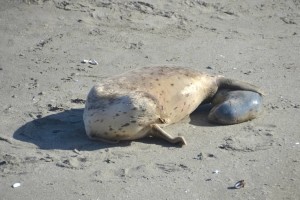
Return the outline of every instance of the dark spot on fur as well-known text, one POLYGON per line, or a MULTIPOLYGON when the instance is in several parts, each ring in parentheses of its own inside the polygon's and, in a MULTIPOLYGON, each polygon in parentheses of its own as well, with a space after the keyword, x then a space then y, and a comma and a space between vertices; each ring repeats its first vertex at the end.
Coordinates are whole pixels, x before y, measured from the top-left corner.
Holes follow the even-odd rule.
POLYGON ((129 117, 134 119, 136 117, 133 116, 131 116, 129 117))
POLYGON ((123 114, 127 114, 127 112, 123 112, 123 114))
POLYGON ((122 130, 122 128, 117 129, 120 130, 122 130))
POLYGON ((118 113, 114 116, 120 116, 118 113))
POLYGON ((101 120, 98 119, 93 122, 99 122, 101 120))
POLYGON ((121 132, 125 133, 127 131, 124 130, 121 132))
POLYGON ((129 123, 125 123, 125 124, 120 127, 125 127, 131 125, 129 123))
POLYGON ((159 79, 157 78, 154 80, 159 81, 159 79))
POLYGON ((175 110, 179 107, 175 107, 174 110, 175 110))
POLYGON ((172 83, 169 85, 174 86, 174 84, 172 83))
POLYGON ((137 107, 135 107, 130 110, 137 110, 137 107))
POLYGON ((111 131, 115 130, 110 126, 109 129, 111 131))
POLYGON ((136 123, 136 120, 131 120, 131 123, 136 123))
POLYGON ((101 121, 101 124, 104 120, 105 119, 101 119, 100 123, 101 121))
POLYGON ((108 135, 108 132, 104 132, 104 135, 108 135))

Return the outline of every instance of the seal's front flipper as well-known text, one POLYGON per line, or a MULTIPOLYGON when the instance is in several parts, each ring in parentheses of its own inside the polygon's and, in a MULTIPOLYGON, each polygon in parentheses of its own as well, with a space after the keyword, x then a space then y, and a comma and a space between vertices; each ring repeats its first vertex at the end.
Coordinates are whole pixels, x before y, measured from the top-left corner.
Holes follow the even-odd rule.
POLYGON ((215 96, 212 101, 213 107, 209 113, 208 117, 209 121, 216 123, 225 125, 241 123, 255 118, 261 113, 263 105, 262 100, 262 96, 256 92, 239 90, 235 91, 224 90, 220 90, 215 96))
POLYGON ((155 124, 151 125, 151 126, 153 130, 152 133, 153 131, 152 135, 157 136, 173 144, 177 144, 177 143, 181 145, 182 147, 182 145, 186 145, 187 144, 184 138, 185 137, 180 136, 176 137, 174 137, 170 135, 160 127, 159 126, 158 124, 155 124))

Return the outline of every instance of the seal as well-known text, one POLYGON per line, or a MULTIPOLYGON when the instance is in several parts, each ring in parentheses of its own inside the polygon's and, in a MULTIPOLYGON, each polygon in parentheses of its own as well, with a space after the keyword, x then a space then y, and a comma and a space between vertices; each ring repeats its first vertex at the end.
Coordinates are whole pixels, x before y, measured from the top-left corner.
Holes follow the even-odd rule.
POLYGON ((224 89, 235 90, 251 91, 262 94, 258 87, 248 83, 219 76, 215 76, 204 73, 188 68, 162 66, 160 67, 145 67, 126 72, 125 73, 104 79, 99 83, 92 87, 87 97, 83 117, 86 133, 90 138, 112 143, 116 143, 122 140, 133 140, 142 138, 150 135, 160 137, 171 143, 178 143, 182 145, 186 144, 184 137, 180 136, 174 137, 162 129, 166 126, 175 123, 190 115, 202 102, 211 102, 217 92, 224 89))
POLYGON ((240 123, 256 118, 262 111, 262 96, 258 93, 250 91, 243 91, 239 90, 235 91, 226 90, 227 89, 218 91, 211 102, 213 107, 210 111, 208 117, 209 121, 219 124, 228 125, 240 123))

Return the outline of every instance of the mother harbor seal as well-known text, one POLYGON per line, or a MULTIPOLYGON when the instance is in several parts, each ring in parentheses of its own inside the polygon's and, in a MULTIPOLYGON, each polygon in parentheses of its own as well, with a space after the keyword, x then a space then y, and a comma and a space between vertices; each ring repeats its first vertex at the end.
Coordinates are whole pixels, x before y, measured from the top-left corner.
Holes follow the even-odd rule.
MULTIPOLYGON (((86 133, 90 138, 107 142, 118 142, 121 140, 135 140, 149 135, 161 137, 171 143, 175 143, 186 144, 185 139, 181 136, 174 137, 163 130, 163 127, 177 122, 189 115, 204 101, 210 102, 218 91, 219 91, 215 105, 220 106, 223 102, 227 103, 232 95, 223 89, 251 91, 261 94, 260 90, 255 86, 248 83, 222 77, 209 75, 192 69, 176 67, 163 67, 146 67, 133 70, 123 74, 104 79, 93 87, 88 94, 83 116, 86 133)), ((223 123, 226 120, 218 119, 227 116, 222 113, 224 109, 218 109, 211 115, 210 120, 223 123)), ((247 115, 247 109, 251 112, 252 106, 248 106, 245 113, 236 115, 239 117, 242 116, 243 120, 228 119, 227 124, 237 123, 248 120, 247 115)), ((242 101, 248 101, 245 97, 242 101)), ((243 106, 243 104, 238 104, 238 106, 243 106)), ((234 104, 231 109, 235 109, 234 104)), ((227 105, 227 111, 230 110, 227 105)), ((252 115, 249 119, 253 118, 252 115)))

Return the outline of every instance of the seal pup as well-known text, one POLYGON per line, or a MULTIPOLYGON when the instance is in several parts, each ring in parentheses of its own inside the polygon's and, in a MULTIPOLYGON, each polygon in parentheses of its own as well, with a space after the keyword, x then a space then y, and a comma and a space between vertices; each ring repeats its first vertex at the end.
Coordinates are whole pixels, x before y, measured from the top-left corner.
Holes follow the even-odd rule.
POLYGON ((209 113, 208 117, 209 121, 220 124, 227 125, 235 124, 247 121, 256 118, 262 111, 262 96, 258 93, 250 91, 240 91, 242 90, 232 91, 224 89, 217 92, 217 93, 213 98, 211 102, 212 106, 213 106, 209 113))
POLYGON ((163 127, 178 122, 189 115, 204 101, 210 102, 219 89, 241 90, 252 91, 261 93, 258 87, 245 82, 226 78, 221 76, 215 76, 200 72, 189 68, 160 66, 162 67, 145 67, 137 69, 118 75, 104 79, 99 83, 92 87, 87 97, 83 117, 86 133, 90 138, 112 143, 116 143, 122 140, 133 140, 142 138, 149 135, 161 137, 171 143, 178 143, 182 145, 186 144, 184 137, 180 136, 174 137, 163 130, 163 127))

